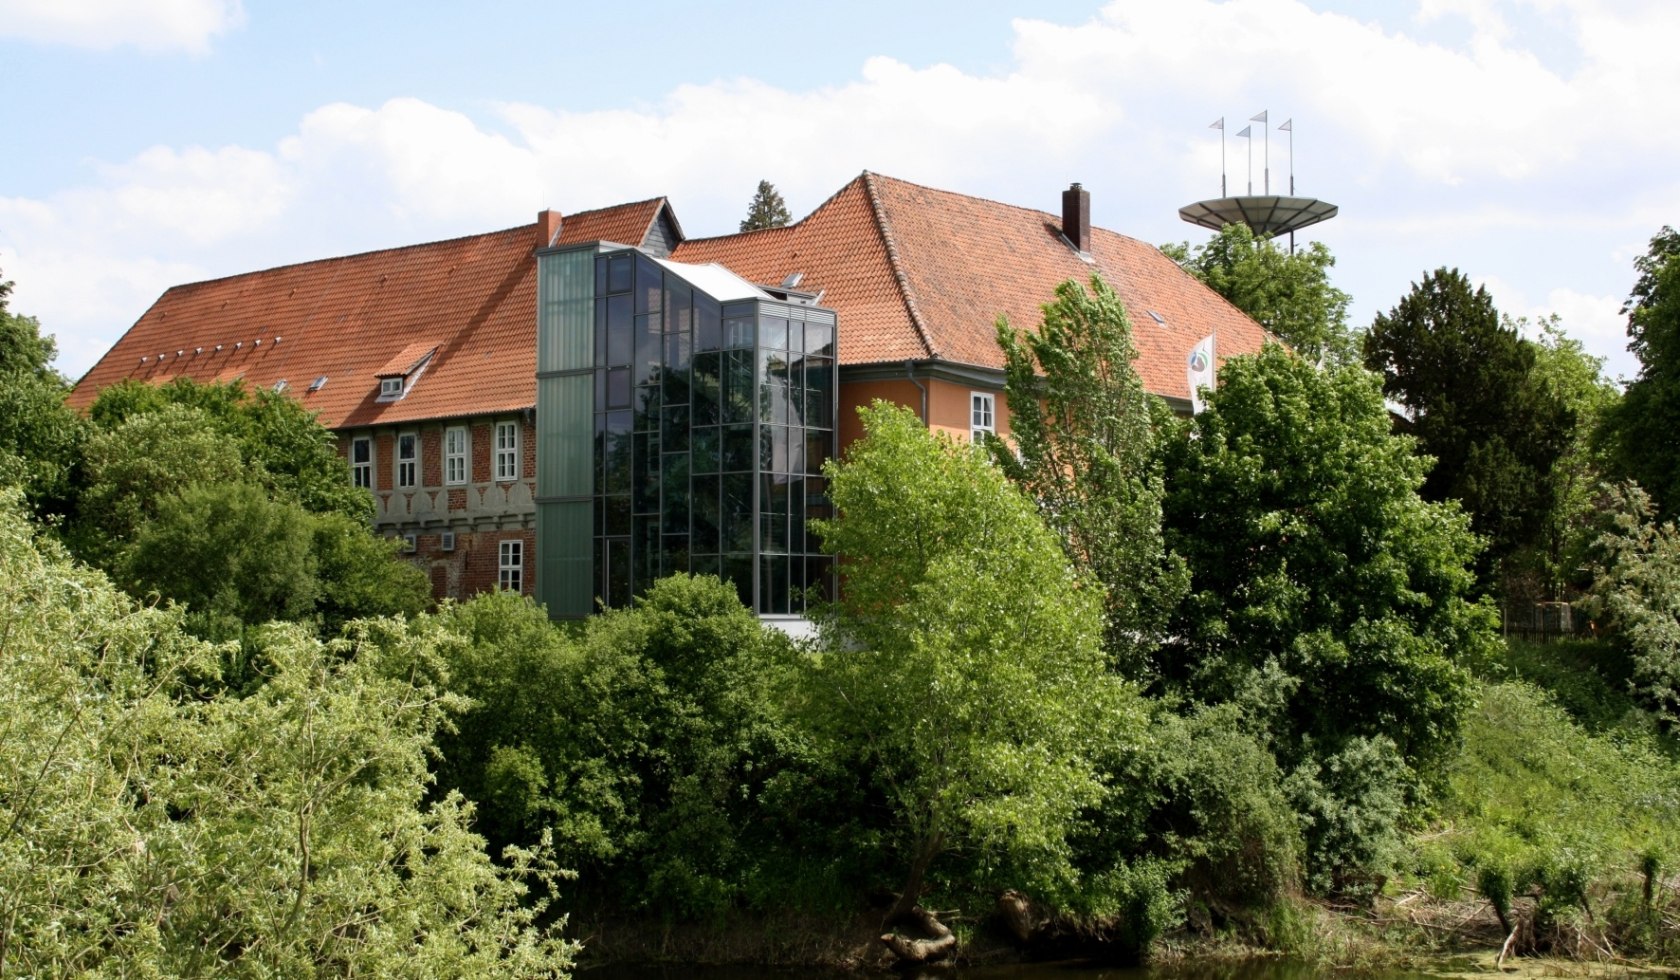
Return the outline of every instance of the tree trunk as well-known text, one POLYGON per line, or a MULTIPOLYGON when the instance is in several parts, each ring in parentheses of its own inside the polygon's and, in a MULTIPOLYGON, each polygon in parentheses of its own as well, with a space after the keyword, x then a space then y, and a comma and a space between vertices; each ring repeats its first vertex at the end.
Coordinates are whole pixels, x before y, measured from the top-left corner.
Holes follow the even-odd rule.
POLYGON ((917 905, 900 917, 900 921, 914 924, 925 934, 924 938, 909 938, 896 932, 887 933, 880 936, 880 941, 895 954, 901 964, 919 964, 935 962, 948 958, 955 952, 957 945, 956 937, 934 914, 917 905))
POLYGON ((913 860, 907 881, 897 901, 887 915, 883 925, 889 928, 901 919, 914 921, 926 872, 943 846, 943 832, 935 832, 923 840, 913 860))

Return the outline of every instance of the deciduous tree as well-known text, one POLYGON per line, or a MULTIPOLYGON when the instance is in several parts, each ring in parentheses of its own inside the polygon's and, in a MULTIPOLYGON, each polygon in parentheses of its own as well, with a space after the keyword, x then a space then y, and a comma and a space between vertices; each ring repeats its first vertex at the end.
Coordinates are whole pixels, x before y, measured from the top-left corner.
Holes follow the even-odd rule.
POLYGON ((8 976, 554 976, 565 972, 576 947, 560 939, 547 910, 555 873, 535 852, 512 852, 505 871, 492 864, 459 796, 423 804, 433 737, 460 702, 439 687, 438 635, 390 622, 364 624, 347 639, 324 645, 295 627, 275 629, 260 639, 268 682, 247 697, 203 693, 216 668, 217 649, 182 633, 177 613, 133 603, 104 579, 35 540, 11 498, 0 501, 0 881, 0 972, 8 976))
POLYGON ((1227 225, 1207 242, 1192 248, 1187 242, 1162 247, 1186 271, 1226 299, 1309 360, 1340 364, 1357 360, 1357 342, 1347 325, 1347 309, 1352 297, 1330 283, 1329 272, 1336 262, 1326 245, 1315 241, 1299 251, 1286 251, 1271 239, 1255 236, 1246 224, 1227 225))
POLYGON ((1136 697, 1107 669, 1101 647, 1101 589, 1077 577, 1033 504, 984 456, 929 431, 906 409, 879 403, 860 412, 866 433, 844 462, 827 468, 838 517, 821 525, 825 549, 845 556, 843 599, 820 614, 825 651, 813 678, 821 722, 832 737, 864 748, 862 761, 890 804, 907 874, 893 914, 907 914, 916 906, 934 861, 948 849, 992 856, 986 863, 1013 867, 1030 880, 1012 882, 1020 888, 1072 875, 1066 839, 1080 808, 1100 799, 1101 785, 1091 757, 1107 726, 1138 724, 1136 697))
POLYGON ((0 279, 0 484, 15 484, 23 489, 26 501, 37 514, 63 515, 69 508, 73 469, 77 463, 86 428, 83 420, 64 404, 70 386, 51 365, 57 350, 51 335, 42 335, 37 319, 11 312, 7 305, 13 283, 0 279))
POLYGON ((1168 413, 1162 400, 1146 392, 1133 364, 1136 358, 1129 319, 1120 298, 1095 275, 1087 290, 1071 280, 1058 287, 1055 302, 1045 305, 1039 331, 1018 331, 1000 317, 996 333, 1004 354, 1013 447, 999 440, 991 447, 994 460, 1038 506, 1040 514, 1060 538, 1068 558, 1103 589, 1106 625, 1105 646, 1118 667, 1134 677, 1142 674, 1166 619, 1186 587, 1184 564, 1164 549, 1161 528, 1162 483, 1155 432, 1168 413))
POLYGON ((1168 457, 1167 543, 1189 563, 1192 589, 1171 626, 1177 642, 1162 656, 1185 693, 1200 702, 1248 701, 1265 713, 1284 767, 1331 757, 1352 739, 1388 737, 1411 767, 1428 772, 1446 760, 1471 691, 1467 663, 1488 655, 1494 639, 1491 613, 1469 599, 1477 544, 1456 504, 1430 503, 1419 496, 1427 463, 1413 452, 1411 440, 1393 435, 1376 378, 1355 366, 1324 372, 1272 344, 1258 355, 1228 360, 1208 409, 1194 419, 1193 434, 1168 457))
POLYGON ((1680 232, 1667 226, 1652 238, 1648 252, 1634 262, 1640 275, 1622 311, 1628 318, 1629 347, 1642 363, 1639 375, 1629 384, 1621 402, 1608 416, 1606 436, 1619 476, 1637 481, 1653 498, 1657 515, 1668 520, 1680 515, 1680 448, 1674 435, 1680 431, 1680 232))

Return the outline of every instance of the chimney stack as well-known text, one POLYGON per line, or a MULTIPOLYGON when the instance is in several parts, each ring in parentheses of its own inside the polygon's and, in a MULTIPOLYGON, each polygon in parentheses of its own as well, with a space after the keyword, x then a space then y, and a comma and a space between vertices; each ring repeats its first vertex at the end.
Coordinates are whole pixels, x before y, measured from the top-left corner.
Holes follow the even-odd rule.
POLYGON ((1074 182, 1062 195, 1062 225, 1064 235, 1078 252, 1089 252, 1090 240, 1090 195, 1078 182, 1074 182))
POLYGON ((538 213, 536 235, 536 247, 540 249, 552 246, 558 237, 562 223, 562 216, 560 212, 549 209, 544 209, 538 213))

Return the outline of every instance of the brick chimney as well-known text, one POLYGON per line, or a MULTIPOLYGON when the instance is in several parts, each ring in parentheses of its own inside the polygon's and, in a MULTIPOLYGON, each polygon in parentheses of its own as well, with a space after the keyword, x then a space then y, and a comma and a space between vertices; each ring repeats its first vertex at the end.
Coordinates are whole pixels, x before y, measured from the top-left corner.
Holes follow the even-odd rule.
POLYGON ((1080 252, 1090 252, 1090 194, 1076 181, 1062 194, 1062 221, 1063 233, 1070 243, 1080 252))
POLYGON ((554 244, 559 234, 562 223, 562 216, 560 212, 548 209, 544 209, 538 213, 536 235, 536 248, 546 248, 554 244))

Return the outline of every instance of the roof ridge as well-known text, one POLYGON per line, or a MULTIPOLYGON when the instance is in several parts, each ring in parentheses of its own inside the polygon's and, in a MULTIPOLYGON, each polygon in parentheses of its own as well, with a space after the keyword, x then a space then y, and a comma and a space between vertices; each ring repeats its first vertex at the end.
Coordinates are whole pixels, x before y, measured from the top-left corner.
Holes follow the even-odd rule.
POLYGON ((887 254, 888 262, 912 324, 929 358, 936 359, 941 357, 922 318, 916 298, 907 276, 900 264, 898 252, 884 208, 876 192, 874 182, 875 174, 865 169, 861 176, 868 201, 887 254))
MULTIPOLYGON (((1025 206, 982 196, 921 184, 916 182, 881 174, 872 174, 873 177, 936 194, 961 198, 1014 211, 1046 216, 1060 224, 1062 216, 1053 211, 1025 206)), ((1092 224, 1091 231, 1100 231, 1113 236, 1148 247, 1157 248, 1153 244, 1136 237, 1114 229, 1092 224)))

